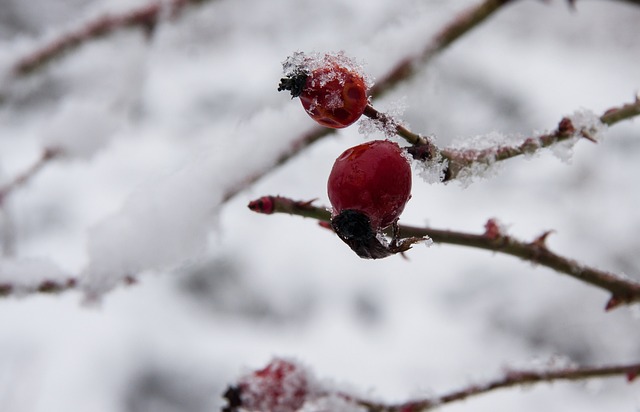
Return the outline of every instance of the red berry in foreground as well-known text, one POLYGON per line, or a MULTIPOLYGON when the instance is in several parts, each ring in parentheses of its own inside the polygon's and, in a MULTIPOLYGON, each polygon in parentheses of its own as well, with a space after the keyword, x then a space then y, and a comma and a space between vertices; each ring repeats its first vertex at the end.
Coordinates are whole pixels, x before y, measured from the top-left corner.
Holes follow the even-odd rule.
POLYGON ((281 359, 274 359, 264 368, 254 372, 242 378, 237 386, 229 388, 225 394, 229 404, 227 411, 234 411, 241 407, 244 411, 294 412, 301 408, 305 402, 309 393, 309 386, 306 371, 295 363, 281 359))
POLYGON ((349 65, 349 61, 343 56, 326 55, 319 62, 309 59, 298 62, 294 69, 282 79, 278 91, 289 90, 293 97, 299 97, 304 109, 315 121, 324 126, 332 128, 344 128, 356 122, 364 112, 368 103, 367 86, 364 77, 349 65))
POLYGON ((328 181, 328 195, 333 208, 332 226, 338 235, 362 258, 380 258, 395 253, 379 241, 377 236, 380 231, 394 223, 400 215, 409 199, 412 185, 410 164, 399 146, 393 142, 380 140, 366 143, 348 149, 338 157, 333 166, 328 181))

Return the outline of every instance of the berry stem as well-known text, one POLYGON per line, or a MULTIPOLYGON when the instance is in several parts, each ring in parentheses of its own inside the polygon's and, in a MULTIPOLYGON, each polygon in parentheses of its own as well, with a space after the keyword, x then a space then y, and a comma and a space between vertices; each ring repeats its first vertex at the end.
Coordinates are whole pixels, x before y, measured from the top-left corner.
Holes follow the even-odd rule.
MULTIPOLYGON (((640 302, 640 282, 625 278, 612 273, 584 265, 574 260, 559 255, 548 249, 545 242, 547 233, 531 242, 527 242, 516 239, 500 230, 495 224, 487 225, 486 233, 476 234, 447 230, 401 225, 399 227, 400 237, 429 237, 436 243, 448 244, 478 248, 509 255, 552 269, 559 273, 565 274, 578 280, 609 292, 611 296, 606 306, 607 310, 623 305, 640 302)), ((312 218, 324 222, 330 222, 330 214, 326 208, 314 206, 309 202, 300 202, 284 197, 270 197, 274 205, 272 213, 284 213, 312 218)))

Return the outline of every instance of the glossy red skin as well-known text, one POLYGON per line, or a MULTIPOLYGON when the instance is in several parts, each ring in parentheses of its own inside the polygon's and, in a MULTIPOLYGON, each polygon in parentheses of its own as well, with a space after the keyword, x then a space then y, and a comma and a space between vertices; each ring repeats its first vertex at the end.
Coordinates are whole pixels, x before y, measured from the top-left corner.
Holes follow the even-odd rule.
POLYGON ((398 145, 392 142, 384 140, 378 140, 365 143, 348 149, 338 157, 333 166, 328 181, 328 195, 333 208, 334 217, 345 210, 354 210, 364 213, 370 220, 372 229, 376 230, 385 228, 392 224, 400 215, 410 197, 412 183, 410 163, 398 145))
POLYGON ((324 126, 332 128, 343 128, 349 126, 359 119, 368 103, 367 90, 364 79, 359 75, 343 67, 335 65, 330 67, 323 67, 315 70, 307 77, 305 85, 299 97, 306 112, 316 121, 324 126))

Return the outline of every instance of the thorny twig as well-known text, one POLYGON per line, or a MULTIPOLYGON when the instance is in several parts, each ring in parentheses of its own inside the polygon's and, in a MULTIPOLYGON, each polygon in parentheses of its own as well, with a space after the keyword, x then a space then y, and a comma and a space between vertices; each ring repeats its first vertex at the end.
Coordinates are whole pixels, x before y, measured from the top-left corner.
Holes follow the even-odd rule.
MULTIPOLYGON (((559 255, 549 250, 546 244, 547 232, 530 242, 521 241, 503 232, 494 220, 489 220, 482 235, 448 230, 399 225, 399 237, 428 237, 435 243, 450 244, 478 248, 514 256, 549 268, 572 277, 576 279, 609 292, 611 296, 606 305, 605 309, 610 310, 622 305, 640 302, 640 283, 611 273, 583 265, 574 260, 559 255)), ((296 201, 282 196, 265 196, 252 202, 248 205, 254 211, 267 214, 276 213, 283 213, 311 218, 324 222, 329 222, 331 218, 330 213, 326 208, 315 206, 310 201, 296 201)))

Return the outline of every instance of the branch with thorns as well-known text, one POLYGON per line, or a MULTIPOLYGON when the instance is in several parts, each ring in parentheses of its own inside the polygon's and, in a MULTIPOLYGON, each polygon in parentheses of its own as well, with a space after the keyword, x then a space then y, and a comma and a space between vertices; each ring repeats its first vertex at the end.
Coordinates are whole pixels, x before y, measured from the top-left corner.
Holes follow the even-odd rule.
MULTIPOLYGON (((545 232, 530 242, 519 240, 507 234, 493 218, 486 222, 484 233, 477 234, 448 230, 402 225, 397 226, 397 235, 400 239, 429 237, 434 243, 448 244, 478 248, 509 255, 549 268, 610 293, 610 297, 604 309, 610 310, 623 305, 640 302, 640 282, 605 271, 583 265, 572 259, 557 254, 551 251, 546 244, 546 239, 551 232, 545 232)), ((297 201, 283 196, 264 196, 249 203, 248 207, 253 211, 265 214, 281 213, 300 216, 318 220, 324 228, 330 228, 331 214, 327 208, 313 205, 313 201, 297 201)))

